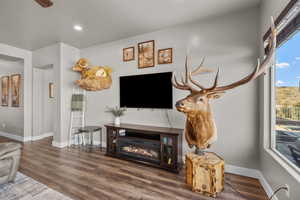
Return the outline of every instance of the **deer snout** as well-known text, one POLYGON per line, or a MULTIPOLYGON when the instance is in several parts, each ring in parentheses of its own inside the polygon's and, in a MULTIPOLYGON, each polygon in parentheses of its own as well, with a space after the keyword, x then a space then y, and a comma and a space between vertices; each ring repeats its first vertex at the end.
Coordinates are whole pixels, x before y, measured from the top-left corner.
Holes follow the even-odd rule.
POLYGON ((178 107, 183 107, 184 105, 185 104, 181 101, 177 101, 179 102, 176 102, 175 106, 178 107))
POLYGON ((178 101, 177 101, 175 105, 177 110, 180 112, 185 112, 185 106, 186 108, 184 101, 182 100, 178 101))

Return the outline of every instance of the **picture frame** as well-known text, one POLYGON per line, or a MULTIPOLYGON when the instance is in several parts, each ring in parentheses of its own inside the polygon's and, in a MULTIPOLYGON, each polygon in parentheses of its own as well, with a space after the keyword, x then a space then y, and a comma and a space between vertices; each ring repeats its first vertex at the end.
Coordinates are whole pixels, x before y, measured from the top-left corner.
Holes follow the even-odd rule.
POLYGON ((159 49, 158 52, 158 64, 172 64, 173 62, 173 48, 166 48, 164 49, 159 49))
POLYGON ((20 93, 21 79, 21 75, 19 74, 13 74, 15 75, 11 75, 10 79, 11 83, 11 106, 14 107, 19 107, 20 105, 20 93))
POLYGON ((54 98, 54 83, 49 83, 49 98, 54 98))
POLYGON ((124 48, 123 51, 123 62, 126 62, 135 60, 135 48, 133 45, 132 47, 124 48))
POLYGON ((155 42, 154 40, 150 40, 144 42, 138 43, 138 68, 142 69, 143 68, 154 67, 155 65, 155 42))
POLYGON ((4 76, 2 77, 1 78, 1 105, 4 106, 8 106, 9 104, 9 91, 10 87, 9 80, 10 79, 9 76, 4 76))

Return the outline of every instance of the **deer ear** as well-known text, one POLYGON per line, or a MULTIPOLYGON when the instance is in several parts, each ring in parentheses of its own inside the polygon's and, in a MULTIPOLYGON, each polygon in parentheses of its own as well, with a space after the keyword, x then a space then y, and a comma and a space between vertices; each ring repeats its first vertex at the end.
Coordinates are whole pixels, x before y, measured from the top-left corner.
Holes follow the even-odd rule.
POLYGON ((206 96, 210 99, 217 99, 221 97, 225 92, 211 92, 213 93, 210 93, 206 96))

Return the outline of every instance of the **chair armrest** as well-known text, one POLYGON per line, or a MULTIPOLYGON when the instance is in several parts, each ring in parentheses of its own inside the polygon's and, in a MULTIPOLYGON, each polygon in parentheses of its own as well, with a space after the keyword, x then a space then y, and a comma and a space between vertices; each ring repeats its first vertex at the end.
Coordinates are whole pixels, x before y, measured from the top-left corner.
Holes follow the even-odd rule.
POLYGON ((21 150, 19 149, 20 150, 16 150, 12 152, 9 152, 0 156, 0 160, 1 160, 13 157, 18 156, 22 155, 21 154, 21 150))
POLYGON ((0 143, 0 159, 5 156, 6 157, 5 155, 18 150, 20 151, 21 147, 22 146, 18 143, 0 143))

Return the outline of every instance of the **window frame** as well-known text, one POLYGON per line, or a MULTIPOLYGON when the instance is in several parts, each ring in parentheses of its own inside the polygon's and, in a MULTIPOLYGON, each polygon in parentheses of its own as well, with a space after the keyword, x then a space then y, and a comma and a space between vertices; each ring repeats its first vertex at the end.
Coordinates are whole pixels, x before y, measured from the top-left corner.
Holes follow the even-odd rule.
POLYGON ((288 166, 294 170, 300 175, 300 167, 297 166, 276 149, 276 133, 275 135, 276 129, 275 130, 276 122, 276 77, 276 67, 273 67, 271 68, 270 85, 271 88, 270 93, 270 136, 269 134, 270 142, 268 148, 280 159, 285 162, 288 166))
MULTIPOLYGON (((276 116, 276 65, 270 69, 269 87, 268 85, 270 93, 269 92, 270 97, 268 101, 269 103, 269 132, 267 137, 267 141, 264 142, 264 149, 285 169, 295 178, 300 181, 300 167, 296 166, 294 163, 289 160, 282 154, 276 149, 276 133, 275 135, 276 116)), ((298 32, 300 32, 300 12, 298 11, 293 16, 293 12, 295 12, 295 5, 299 6, 300 4, 298 0, 291 0, 289 3, 281 13, 275 22, 276 27, 279 27, 277 41, 277 49, 292 37, 298 32)), ((270 28, 266 33, 263 38, 265 50, 265 54, 269 53, 268 52, 267 42, 270 35, 270 28)), ((266 121, 263 122, 266 123, 266 121)))

